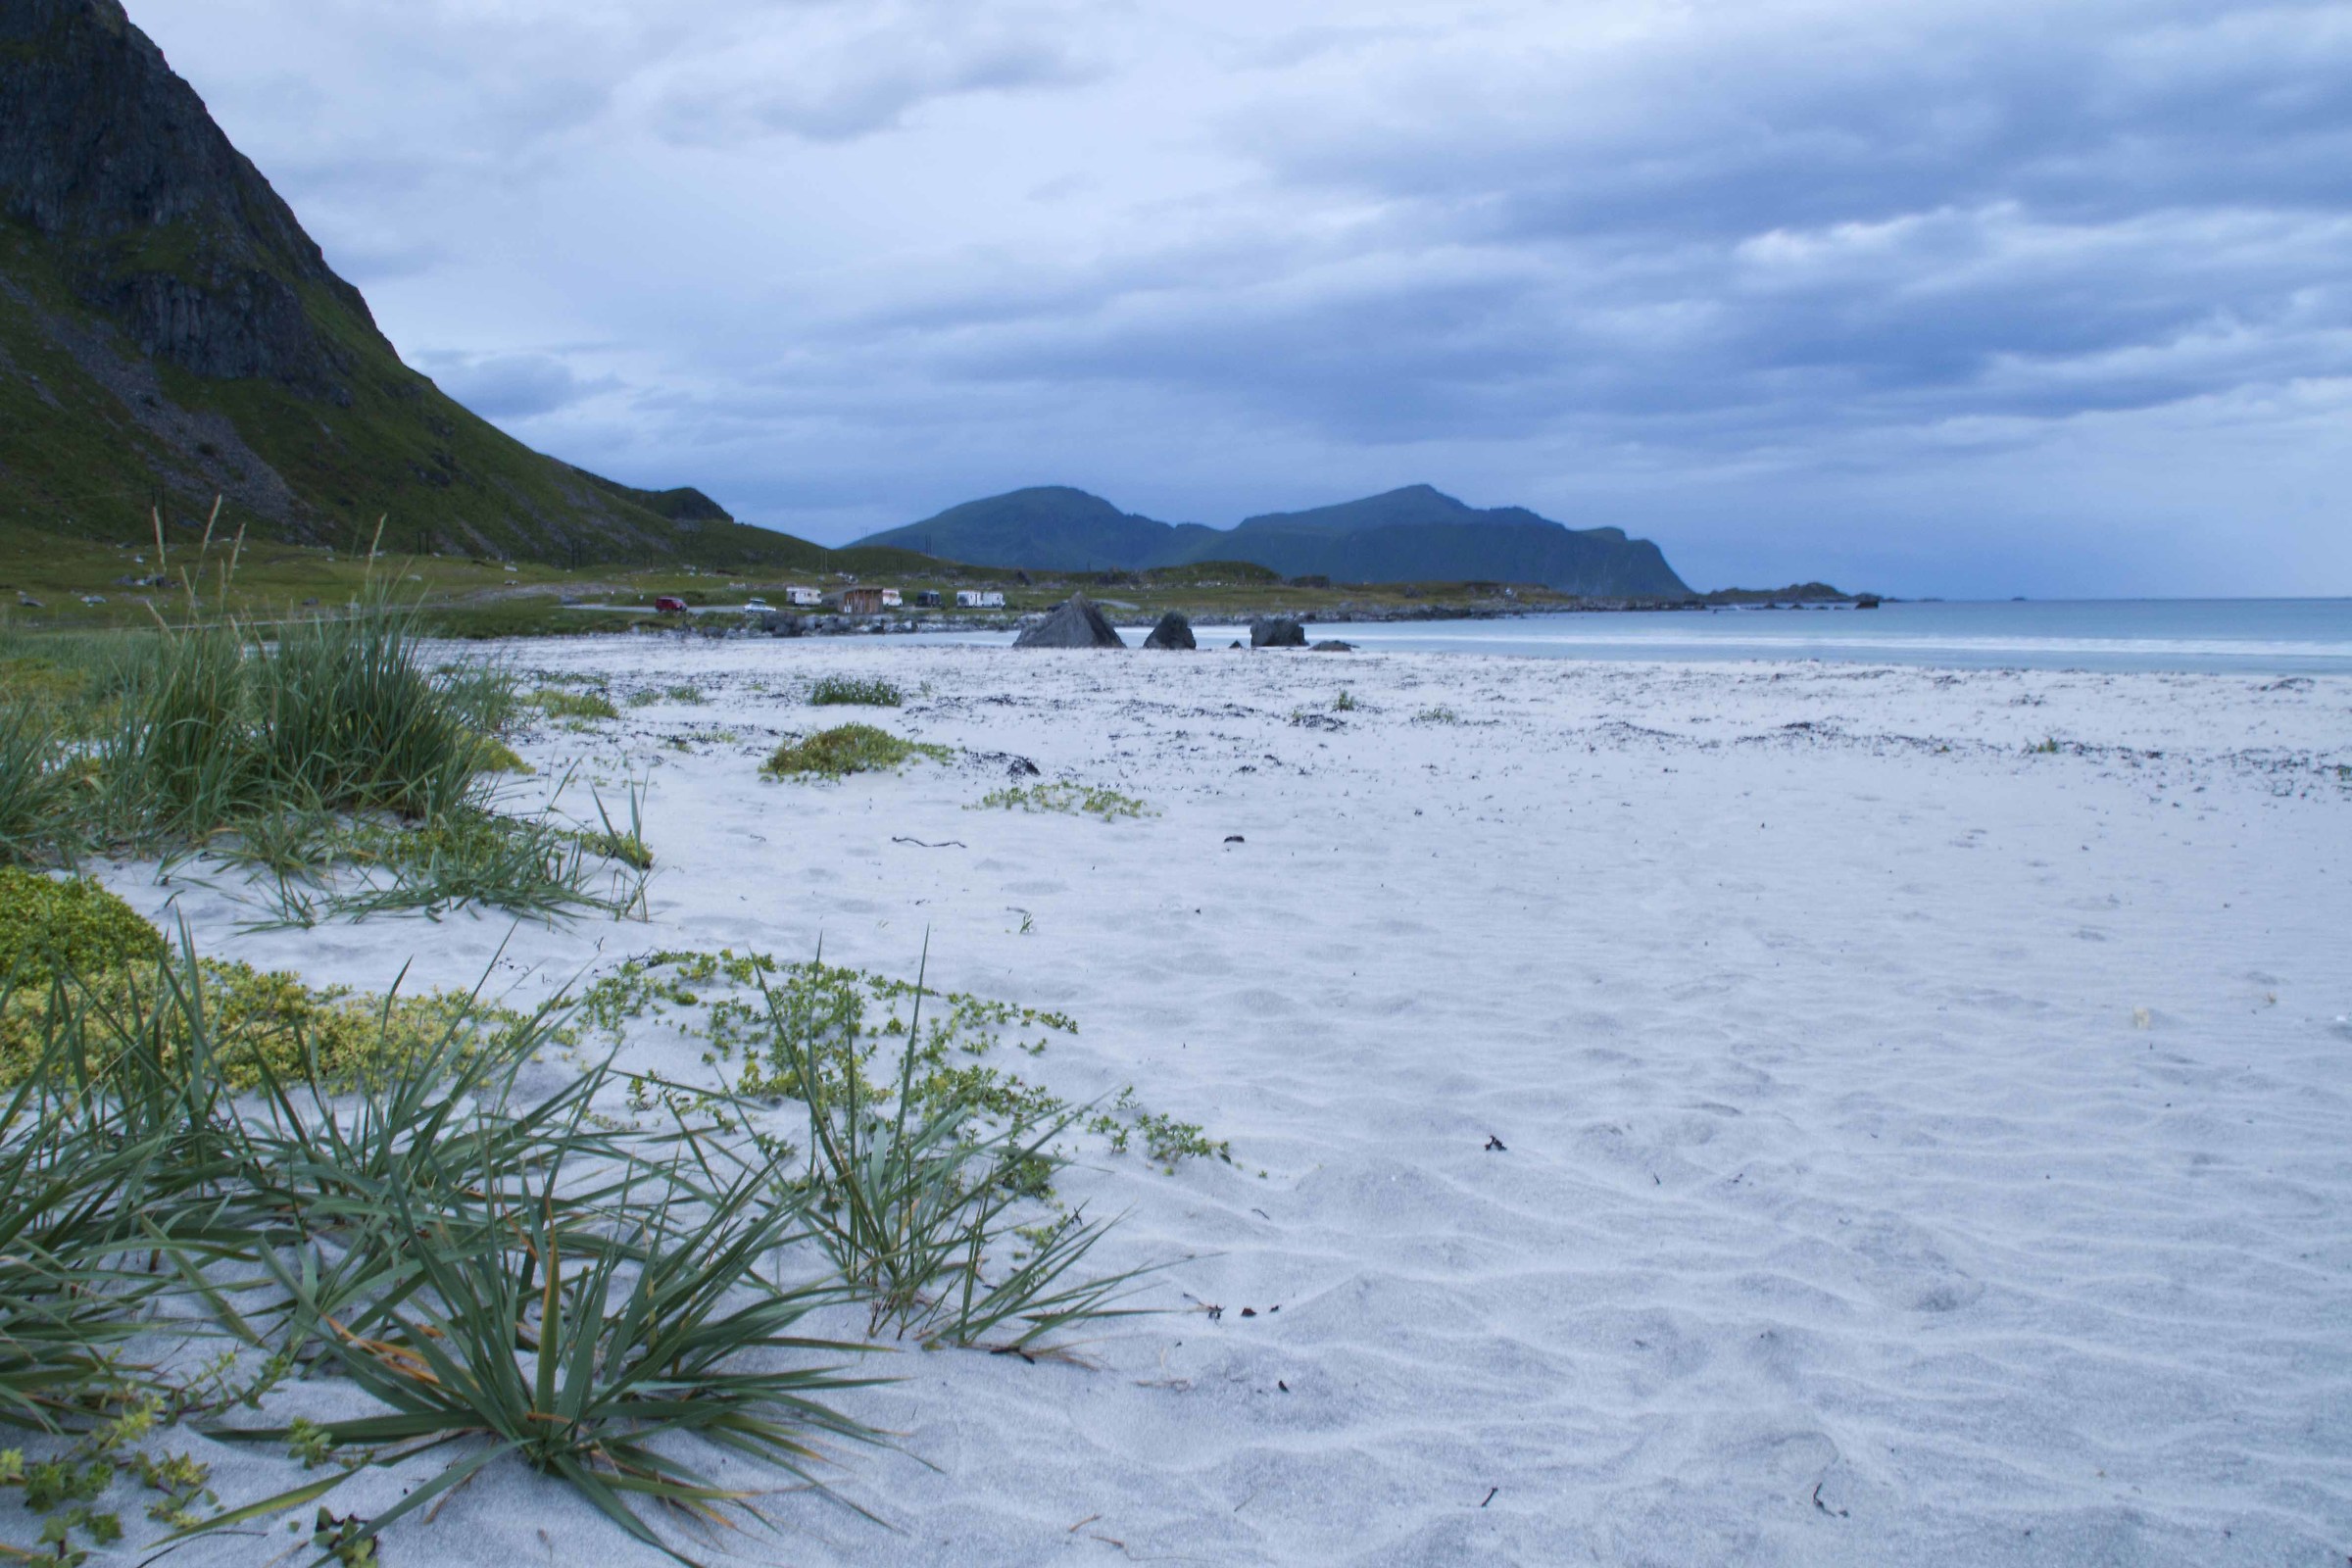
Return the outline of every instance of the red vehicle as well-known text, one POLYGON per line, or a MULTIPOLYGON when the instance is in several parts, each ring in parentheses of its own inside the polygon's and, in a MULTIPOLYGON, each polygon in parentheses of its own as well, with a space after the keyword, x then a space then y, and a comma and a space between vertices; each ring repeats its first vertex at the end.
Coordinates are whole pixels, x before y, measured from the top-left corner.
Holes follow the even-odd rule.
POLYGON ((682 598, 676 596, 664 595, 656 598, 654 602, 655 612, 666 613, 684 613, 688 612, 688 606, 682 598))

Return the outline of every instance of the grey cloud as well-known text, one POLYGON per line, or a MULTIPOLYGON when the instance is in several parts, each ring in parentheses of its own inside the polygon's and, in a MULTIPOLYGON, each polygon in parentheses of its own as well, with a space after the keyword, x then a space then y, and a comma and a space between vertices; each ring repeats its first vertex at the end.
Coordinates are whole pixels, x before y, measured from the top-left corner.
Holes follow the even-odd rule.
POLYGON ((611 377, 582 378, 564 361, 548 354, 478 355, 431 353, 417 355, 418 364, 446 393, 485 416, 497 420, 524 420, 567 408, 595 395, 617 388, 618 383, 611 377))
POLYGON ((806 37, 792 32, 764 39, 762 47, 710 54, 683 68, 662 96, 656 117, 665 135, 688 144, 710 144, 758 134, 789 134, 819 142, 850 141, 894 127, 923 103, 963 95, 1074 85, 1099 73, 1068 44, 1068 28, 1043 17, 987 18, 964 6, 903 3, 856 13, 854 21, 806 37))
POLYGON ((432 239, 405 239, 396 235, 373 235, 362 229, 344 230, 338 225, 320 222, 310 225, 314 237, 319 241, 330 265, 349 280, 363 287, 382 282, 422 275, 444 261, 449 253, 445 245, 432 239))

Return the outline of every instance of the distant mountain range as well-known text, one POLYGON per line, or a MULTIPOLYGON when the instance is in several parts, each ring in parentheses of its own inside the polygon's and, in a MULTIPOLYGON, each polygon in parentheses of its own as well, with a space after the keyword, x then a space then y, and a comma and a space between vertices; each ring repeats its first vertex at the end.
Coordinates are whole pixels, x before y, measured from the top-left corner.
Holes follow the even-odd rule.
POLYGON ((858 546, 899 548, 972 564, 1066 571, 1151 569, 1218 561, 1248 562, 1291 576, 1321 575, 1344 582, 1493 581, 1542 584, 1564 593, 1619 599, 1683 599, 1695 597, 1653 544, 1610 527, 1576 530, 1520 508, 1475 509, 1425 484, 1310 511, 1252 515, 1231 529, 1167 523, 1119 511, 1104 499, 1068 486, 1029 488, 954 507, 928 519, 867 536, 858 546))

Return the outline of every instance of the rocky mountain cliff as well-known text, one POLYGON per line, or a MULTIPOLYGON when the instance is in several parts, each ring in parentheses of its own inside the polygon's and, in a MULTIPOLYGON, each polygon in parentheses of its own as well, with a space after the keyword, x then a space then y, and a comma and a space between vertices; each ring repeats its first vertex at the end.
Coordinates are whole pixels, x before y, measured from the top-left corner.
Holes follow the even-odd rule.
POLYGON ((1520 508, 1475 509, 1425 484, 1307 512, 1254 515, 1232 529, 1166 523, 1121 512, 1102 498, 1069 487, 1037 487, 961 505, 917 523, 871 535, 860 545, 899 547, 978 564, 1061 570, 1149 569, 1216 561, 1248 562, 1290 576, 1320 574, 1344 582, 1454 581, 1482 580, 1543 584, 1562 592, 1601 598, 1682 600, 1693 596, 1654 544, 1611 527, 1576 530, 1520 508))
POLYGON ((400 361, 357 289, 335 274, 289 209, 115 0, 0 0, 0 522, 121 538, 144 532, 151 505, 184 518, 222 494, 266 531, 297 541, 346 542, 385 515, 387 545, 575 562, 690 556, 713 564, 823 553, 800 540, 738 524, 697 490, 648 492, 608 481, 532 451, 481 420, 400 361))

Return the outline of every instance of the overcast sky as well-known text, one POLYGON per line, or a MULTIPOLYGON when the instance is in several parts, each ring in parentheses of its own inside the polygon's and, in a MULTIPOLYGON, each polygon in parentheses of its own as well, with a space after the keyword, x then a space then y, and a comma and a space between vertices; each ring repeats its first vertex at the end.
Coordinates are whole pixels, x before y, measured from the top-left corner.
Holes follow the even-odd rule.
POLYGON ((288 200, 410 362, 524 441, 632 483, 697 483, 743 517, 833 543, 1024 483, 1075 483, 1152 516, 1212 523, 1425 481, 1468 500, 1652 536, 1696 586, 1806 578, 1906 593, 2352 593, 2352 4, 1875 0, 1405 4, 1351 0, 128 0, 132 13, 288 200))

